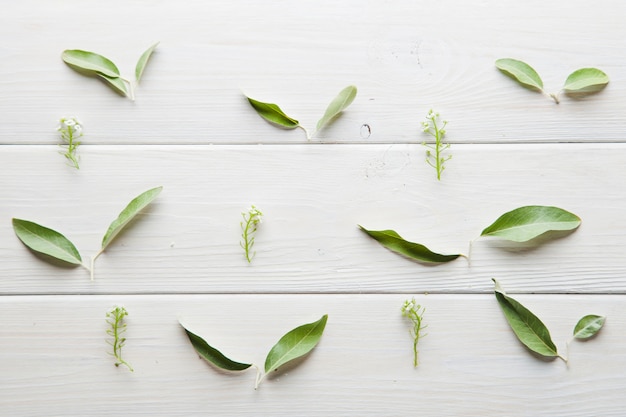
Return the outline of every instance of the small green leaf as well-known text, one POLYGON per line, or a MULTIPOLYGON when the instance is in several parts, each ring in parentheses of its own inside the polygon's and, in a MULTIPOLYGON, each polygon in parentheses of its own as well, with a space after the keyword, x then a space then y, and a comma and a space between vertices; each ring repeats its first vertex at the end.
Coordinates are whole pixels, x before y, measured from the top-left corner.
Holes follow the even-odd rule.
POLYGON ((492 224, 482 231, 481 236, 496 236, 508 240, 516 242, 525 242, 549 231, 565 231, 577 229, 581 223, 581 219, 577 216, 560 208, 548 206, 524 206, 506 213, 501 216, 492 224))
POLYGON ((155 48, 158 46, 159 42, 156 42, 145 51, 141 56, 138 61, 136 66, 135 73, 136 82, 139 83, 142 76, 144 70, 155 48))
POLYGON ((102 250, 104 250, 124 227, 144 208, 154 200, 162 190, 163 187, 156 187, 141 194, 130 202, 119 215, 117 219, 113 221, 103 238, 102 243, 102 250))
POLYGON ((199 355, 206 360, 219 368, 230 371, 242 371, 251 367, 251 364, 242 363, 234 361, 226 357, 219 351, 208 344, 204 339, 185 328, 185 326, 180 323, 187 335, 192 345, 199 355))
POLYGON ((260 116, 269 122, 285 129, 293 129, 298 127, 300 125, 298 121, 288 116, 282 111, 278 105, 270 103, 266 103, 255 100, 249 97, 246 97, 251 105, 257 112, 260 116))
POLYGON ((82 259, 74 244, 61 234, 53 230, 30 221, 13 218, 12 222, 14 230, 18 238, 29 248, 35 251, 66 262, 75 265, 81 265, 82 259))
POLYGON ((352 85, 343 89, 332 101, 327 108, 322 118, 318 121, 317 125, 316 130, 319 131, 325 126, 334 118, 352 103, 357 93, 357 88, 352 85))
POLYGON ((496 298, 510 326, 522 344, 532 351, 541 355, 548 357, 560 357, 554 344, 547 328, 541 320, 520 303, 505 294, 497 281, 493 279, 495 286, 495 292, 496 298))
POLYGON ((586 93, 599 91, 600 89, 604 88, 609 81, 609 77, 601 70, 594 68, 584 68, 575 71, 569 75, 565 82, 563 90, 568 93, 586 93))
POLYGON ((458 258, 461 254, 444 255, 433 252, 423 245, 404 240, 399 234, 392 230, 370 231, 359 225, 360 229, 378 242, 387 249, 400 254, 418 262, 431 264, 434 263, 443 263, 452 261, 458 258))
POLYGON ((118 77, 109 77, 101 73, 97 73, 98 76, 103 79, 117 92, 124 96, 128 96, 128 92, 127 87, 125 81, 118 77))
POLYGON ((580 339, 586 339, 590 338, 594 336, 598 333, 605 323, 606 317, 602 316, 594 315, 586 315, 578 321, 574 329, 573 334, 575 338, 580 339))
POLYGON ((495 64, 497 68, 524 86, 534 90, 543 91, 543 83, 537 72, 529 65, 521 61, 508 58, 496 60, 495 64))
POLYGON ((318 343, 323 333, 327 320, 328 315, 324 315, 321 319, 315 322, 300 326, 286 333, 272 348, 266 357, 265 366, 265 372, 268 373, 275 370, 286 363, 302 356, 311 351, 318 343))
POLYGON ((65 50, 62 54, 62 60, 72 67, 87 71, 92 71, 103 75, 110 78, 115 78, 120 76, 120 72, 114 63, 107 58, 98 54, 92 52, 81 50, 65 50))

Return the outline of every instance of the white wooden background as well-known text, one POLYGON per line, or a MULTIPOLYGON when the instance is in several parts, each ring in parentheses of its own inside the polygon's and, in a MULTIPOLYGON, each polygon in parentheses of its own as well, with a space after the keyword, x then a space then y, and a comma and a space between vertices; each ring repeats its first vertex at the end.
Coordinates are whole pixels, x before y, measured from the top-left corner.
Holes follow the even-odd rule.
POLYGON ((310 0, 302 1, 62 1, 24 0, 3 3, 0 31, 0 415, 7 416, 295 416, 623 416, 626 408, 626 259, 625 191, 626 129, 626 3, 615 0, 525 1, 310 0), (424 267, 385 250, 358 230, 357 223, 373 229, 388 228, 442 252, 467 252, 469 242, 502 213, 527 204, 556 205, 578 214, 584 222, 574 234, 532 245, 513 245, 486 239, 474 242, 471 266, 463 259, 437 267, 424 267), (63 232, 87 256, 96 252, 105 229, 131 198, 158 184, 165 187, 160 197, 99 257, 94 283, 83 268, 59 268, 36 257, 13 235, 11 217, 29 219, 63 232), (267 379, 255 392, 253 370, 239 375, 223 374, 198 358, 178 324, 179 317, 233 359, 263 364, 265 354, 285 331, 327 313, 330 319, 320 344, 307 358, 267 379), (593 341, 570 343, 568 364, 538 360, 514 338, 493 296, 492 276, 545 321, 562 351, 576 321, 588 312, 608 316, 606 328, 593 341), (606 71, 612 80, 602 93, 582 99, 563 98, 561 104, 518 86, 495 69, 496 58, 517 57, 536 67, 549 91, 558 91, 569 72, 593 65, 606 71), (153 41, 160 41, 133 102, 117 95, 99 81, 76 74, 59 59, 63 49, 87 49, 111 58, 124 74, 132 75, 136 59, 153 41), (358 98, 334 124, 308 143, 300 131, 280 131, 258 118, 241 93, 276 104, 312 128, 336 92, 350 83, 359 86, 358 98), (432 106, 449 120, 448 134, 453 156, 440 183, 425 162, 419 123, 432 106), (107 352, 105 314, 113 305, 124 305, 129 312, 125 356, 136 372, 115 367, 107 352), (57 120, 75 114, 86 125, 80 172, 67 166, 58 151, 57 120), (414 296, 426 309, 427 336, 420 341, 420 366, 414 370, 408 324, 399 314, 403 300, 414 296), (248 266, 239 247, 240 212, 255 203, 266 215, 257 237, 257 258, 248 266))

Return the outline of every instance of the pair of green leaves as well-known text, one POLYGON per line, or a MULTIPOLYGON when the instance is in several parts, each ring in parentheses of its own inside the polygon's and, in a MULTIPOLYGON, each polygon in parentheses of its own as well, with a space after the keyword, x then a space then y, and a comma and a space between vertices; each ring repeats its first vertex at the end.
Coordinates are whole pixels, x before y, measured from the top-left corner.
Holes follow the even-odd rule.
POLYGON ((326 126, 337 116, 352 103, 357 93, 357 88, 352 85, 343 89, 330 103, 321 119, 317 123, 315 132, 312 134, 305 128, 295 119, 285 114, 279 106, 275 104, 258 101, 246 96, 251 105, 261 117, 272 124, 285 129, 291 129, 300 128, 304 130, 308 140, 315 136, 317 132, 321 131, 326 126))
POLYGON ((92 281, 94 274, 94 265, 96 258, 100 255, 131 220, 144 208, 154 200, 161 191, 163 187, 156 187, 145 192, 133 199, 110 225, 103 238, 99 252, 92 257, 90 266, 85 265, 79 252, 73 243, 63 235, 56 231, 27 220, 12 218, 13 228, 18 238, 29 248, 34 251, 76 266, 81 265, 90 271, 92 281))
POLYGON ((135 84, 138 85, 148 62, 159 41, 151 46, 142 54, 137 63, 135 69, 135 83, 131 82, 129 79, 122 77, 117 67, 112 61, 105 57, 96 53, 82 50, 65 50, 62 54, 63 61, 69 66, 77 71, 86 75, 99 77, 105 81, 112 88, 117 92, 134 100, 134 92, 135 84))
MULTIPOLYGON (((276 370, 283 365, 308 353, 317 345, 322 335, 326 325, 328 316, 324 315, 317 321, 299 326, 285 334, 271 349, 267 355, 264 368, 265 374, 262 375, 258 367, 255 388, 256 389, 264 377, 269 373, 276 370)), ((228 358, 219 351, 207 343, 204 339, 190 331, 180 322, 187 335, 192 345, 200 356, 217 367, 229 371, 243 371, 253 366, 253 364, 237 362, 228 358)))
MULTIPOLYGON (((519 340, 523 344, 531 351, 548 358, 554 358, 558 357, 567 361, 558 351, 556 346, 551 338, 549 330, 541 320, 534 314, 520 303, 505 293, 497 281, 493 279, 495 286, 495 295, 508 323, 519 340)), ((583 340, 588 339, 596 335, 604 325, 606 318, 602 316, 594 315, 586 315, 578 321, 573 330, 573 338, 583 340)))
POLYGON ((544 90, 543 81, 537 72, 529 65, 522 61, 508 58, 496 60, 496 67, 522 85, 530 89, 541 92, 550 96, 558 105, 559 101, 558 95, 562 92, 569 94, 588 94, 597 92, 604 88, 609 81, 609 77, 602 71, 596 68, 584 68, 576 70, 568 76, 560 92, 547 94, 544 90))
MULTIPOLYGON (((557 207, 547 206, 524 206, 503 214, 493 223, 482 231, 481 236, 492 236, 516 242, 525 242, 551 231, 568 231, 576 229, 581 223, 580 218, 572 213, 557 207)), ((369 230, 359 225, 360 229, 388 249, 418 262, 428 264, 438 264, 453 261, 464 254, 440 254, 432 251, 423 245, 405 240, 399 234, 392 230, 385 230, 377 231, 369 230)))

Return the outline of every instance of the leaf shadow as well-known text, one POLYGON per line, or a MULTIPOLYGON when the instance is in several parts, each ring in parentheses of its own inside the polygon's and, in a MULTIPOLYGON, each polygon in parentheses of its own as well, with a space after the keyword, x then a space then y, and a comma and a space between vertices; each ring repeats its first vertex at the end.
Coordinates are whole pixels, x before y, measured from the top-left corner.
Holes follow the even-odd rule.
POLYGON ((516 242, 495 237, 489 240, 489 245, 508 252, 511 253, 531 253, 548 244, 554 241, 563 239, 573 233, 576 229, 572 230, 556 231, 549 231, 526 242, 516 242))

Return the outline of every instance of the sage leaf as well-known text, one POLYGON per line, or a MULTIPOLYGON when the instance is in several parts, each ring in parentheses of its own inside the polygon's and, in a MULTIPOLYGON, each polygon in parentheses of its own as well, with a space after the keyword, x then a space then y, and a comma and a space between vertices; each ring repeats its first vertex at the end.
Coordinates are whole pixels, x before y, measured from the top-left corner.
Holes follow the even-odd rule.
POLYGON ((267 355, 265 363, 265 372, 268 373, 275 370, 286 363, 302 356, 311 351, 318 343, 322 335, 326 325, 328 316, 324 315, 321 319, 315 322, 300 326, 286 333, 272 348, 267 355))
POLYGON ((537 91, 543 91, 543 81, 537 72, 529 65, 524 62, 515 59, 505 58, 496 60, 495 64, 498 69, 524 86, 537 91))
POLYGON ((74 244, 57 231, 50 229, 33 222, 21 219, 13 218, 12 221, 13 228, 17 236, 26 246, 34 251, 44 254, 56 259, 75 265, 82 265, 82 259, 74 244))
POLYGON ((334 118, 352 103, 357 93, 357 88, 352 85, 343 89, 332 101, 328 106, 322 118, 317 122, 316 130, 319 131, 322 129, 334 118))
POLYGON ((101 252, 105 249, 118 234, 138 213, 155 199, 162 190, 163 186, 160 186, 149 190, 139 195, 131 201, 111 224, 108 229, 103 238, 101 252))
POLYGON ((110 77, 101 73, 97 73, 98 76, 104 80, 117 92, 124 96, 128 96, 128 90, 125 81, 118 77, 110 77))
POLYGON ((605 323, 606 317, 597 315, 586 315, 578 321, 575 327, 573 332, 574 338, 581 339, 588 339, 594 336, 598 333, 605 323))
POLYGON ((75 69, 77 68, 86 71, 96 72, 110 78, 115 78, 120 76, 120 72, 114 63, 104 56, 92 52, 81 50, 65 50, 62 54, 63 61, 71 67, 75 69))
POLYGON ((583 68, 575 71, 567 77, 563 89, 566 93, 587 93, 599 91, 600 89, 604 88, 609 81, 607 74, 600 70, 595 68, 583 68))
POLYGON ((399 234, 392 230, 387 230, 375 231, 369 230, 359 225, 360 229, 378 242, 386 248, 418 262, 430 264, 450 262, 458 258, 460 254, 445 255, 433 252, 425 246, 421 244, 408 241, 402 238, 399 234))
POLYGON ((138 61, 136 65, 135 72, 135 78, 137 83, 139 83, 145 68, 154 50, 159 44, 159 42, 156 42, 147 49, 141 56, 138 61))
POLYGON ((543 234, 549 231, 565 231, 577 229, 581 223, 581 219, 574 214, 557 207, 545 206, 525 206, 513 210, 502 215, 492 224, 482 231, 481 236, 494 236, 516 242, 525 242, 543 234))
POLYGON ((543 356, 550 357, 560 357, 556 347, 551 338, 549 331, 542 321, 525 307, 514 299, 506 295, 497 281, 493 279, 495 286, 495 292, 496 298, 510 326, 519 340, 523 344, 532 351, 543 356))
POLYGON ((252 364, 241 363, 229 359, 218 350, 208 344, 204 339, 190 331, 181 323, 180 323, 187 335, 192 345, 198 354, 203 358, 217 367, 229 371, 242 371, 250 368, 252 364))
POLYGON ((278 105, 271 103, 266 103, 255 100, 249 97, 246 97, 251 105, 262 118, 273 124, 286 129, 293 129, 298 127, 299 123, 297 120, 290 117, 283 112, 278 105))

